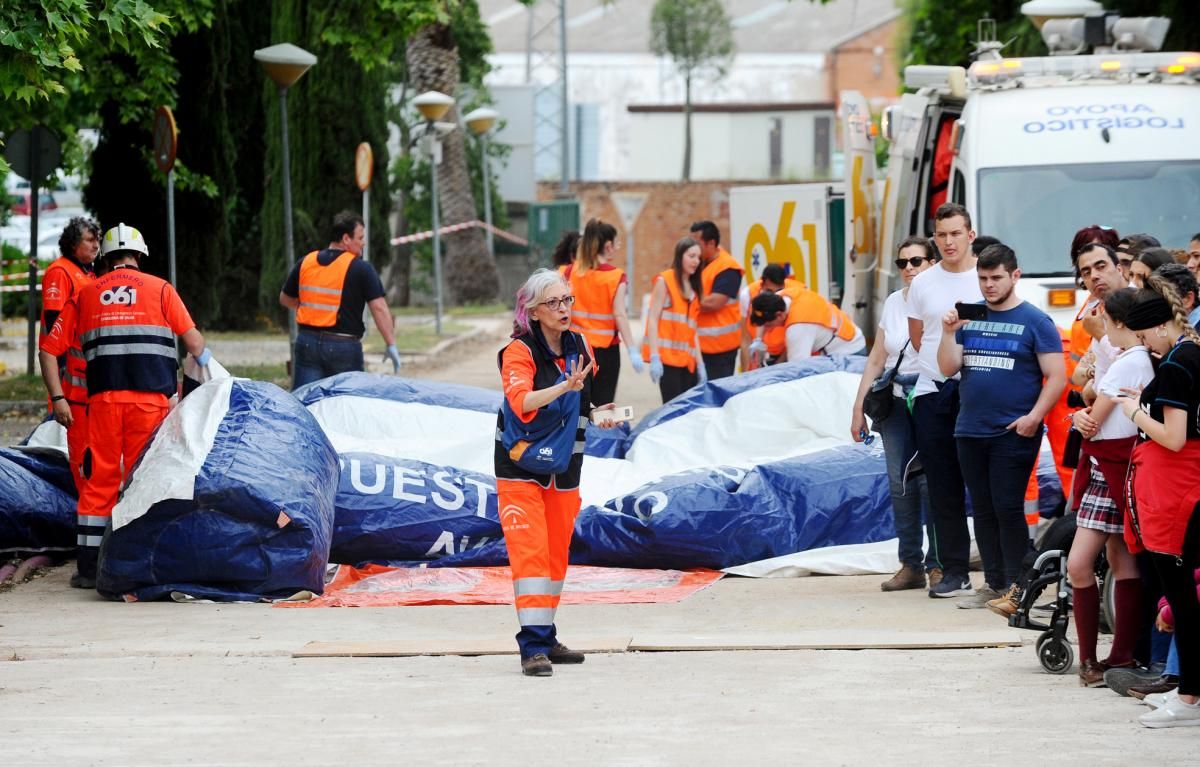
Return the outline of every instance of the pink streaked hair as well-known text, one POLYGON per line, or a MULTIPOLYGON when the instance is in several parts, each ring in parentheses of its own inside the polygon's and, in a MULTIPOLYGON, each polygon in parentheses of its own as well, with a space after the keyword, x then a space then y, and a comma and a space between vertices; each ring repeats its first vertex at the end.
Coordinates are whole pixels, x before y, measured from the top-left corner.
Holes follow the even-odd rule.
POLYGON ((544 268, 540 268, 531 275, 516 293, 512 338, 516 338, 531 332, 530 319, 532 310, 543 301, 545 296, 550 289, 560 285, 567 287, 567 283, 560 272, 544 268))

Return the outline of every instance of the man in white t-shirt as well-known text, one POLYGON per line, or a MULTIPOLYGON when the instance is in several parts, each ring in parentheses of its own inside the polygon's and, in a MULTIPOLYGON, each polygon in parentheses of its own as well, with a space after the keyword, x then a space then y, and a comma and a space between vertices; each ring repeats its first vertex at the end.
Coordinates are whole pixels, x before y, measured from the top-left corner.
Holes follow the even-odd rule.
POLYGON ((942 332, 942 318, 957 302, 974 303, 983 301, 971 245, 976 236, 967 210, 961 205, 946 202, 936 210, 934 239, 943 259, 938 264, 918 275, 911 284, 908 297, 908 327, 912 348, 918 351, 920 373, 914 392, 912 412, 915 425, 917 449, 927 479, 937 541, 932 542, 943 570, 941 580, 930 584, 930 597, 951 597, 974 594, 969 577, 970 535, 966 523, 965 486, 959 462, 954 434, 959 409, 956 376, 949 381, 940 373, 937 358, 942 332))

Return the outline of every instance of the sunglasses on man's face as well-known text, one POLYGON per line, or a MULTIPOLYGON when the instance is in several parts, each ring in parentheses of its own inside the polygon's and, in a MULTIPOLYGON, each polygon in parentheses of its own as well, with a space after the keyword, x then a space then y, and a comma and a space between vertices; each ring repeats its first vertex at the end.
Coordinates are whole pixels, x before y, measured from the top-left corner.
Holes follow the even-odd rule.
POLYGON ((915 268, 920 268, 927 261, 932 261, 927 257, 913 257, 908 259, 900 258, 895 260, 895 263, 898 268, 902 270, 908 266, 915 268))

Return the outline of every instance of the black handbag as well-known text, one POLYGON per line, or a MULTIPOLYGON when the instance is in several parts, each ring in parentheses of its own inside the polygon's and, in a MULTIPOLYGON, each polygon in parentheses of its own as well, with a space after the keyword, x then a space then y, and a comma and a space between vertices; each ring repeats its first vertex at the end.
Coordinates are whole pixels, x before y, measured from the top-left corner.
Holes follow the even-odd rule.
POLYGON ((875 380, 864 397, 863 406, 863 414, 874 423, 886 419, 892 412, 894 401, 892 387, 907 348, 910 342, 906 342, 902 348, 895 365, 875 380))

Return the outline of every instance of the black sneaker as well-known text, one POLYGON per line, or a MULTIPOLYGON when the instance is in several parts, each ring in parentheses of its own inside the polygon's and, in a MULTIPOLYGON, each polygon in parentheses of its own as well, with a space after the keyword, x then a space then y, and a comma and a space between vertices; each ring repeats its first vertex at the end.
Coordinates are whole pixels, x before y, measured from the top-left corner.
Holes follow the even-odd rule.
POLYGON ((946 574, 940 582, 928 590, 930 598, 946 598, 973 595, 975 592, 968 577, 958 575, 946 574))
POLYGON ((1121 696, 1126 697, 1130 696, 1129 688, 1148 686, 1159 682, 1162 677, 1160 673, 1143 668, 1112 668, 1104 671, 1104 682, 1112 691, 1121 696))
POLYGON ((521 663, 523 674, 527 676, 553 676, 553 670, 551 662, 548 656, 544 653, 538 653, 528 658, 522 659, 521 663))
POLYGON ((73 588, 92 590, 96 589, 96 582, 95 578, 86 577, 77 572, 70 577, 69 585, 73 588))

